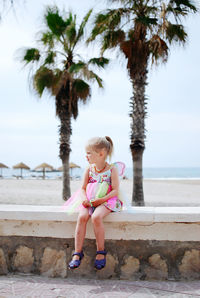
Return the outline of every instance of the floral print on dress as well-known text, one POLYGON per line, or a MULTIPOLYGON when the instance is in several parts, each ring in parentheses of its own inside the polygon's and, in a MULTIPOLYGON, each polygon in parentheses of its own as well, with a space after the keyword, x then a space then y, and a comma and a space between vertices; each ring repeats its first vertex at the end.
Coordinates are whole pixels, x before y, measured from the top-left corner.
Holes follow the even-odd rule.
MULTIPOLYGON (((95 170, 94 166, 92 165, 89 170, 89 179, 88 183, 93 183, 97 182, 100 183, 104 182, 104 181, 108 183, 108 185, 111 185, 111 175, 113 166, 110 167, 110 169, 102 173, 96 173, 95 170)), ((107 200, 103 205, 107 208, 111 210, 111 211, 118 212, 122 210, 122 202, 116 197, 114 197, 107 200)))

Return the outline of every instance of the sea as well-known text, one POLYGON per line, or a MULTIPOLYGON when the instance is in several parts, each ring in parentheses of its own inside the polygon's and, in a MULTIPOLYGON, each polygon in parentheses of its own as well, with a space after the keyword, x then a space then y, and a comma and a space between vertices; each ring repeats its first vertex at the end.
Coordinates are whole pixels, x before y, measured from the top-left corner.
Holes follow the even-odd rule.
MULTIPOLYGON (((200 179, 200 167, 150 167, 143 167, 143 178, 146 179, 200 179)), ((0 169, 0 175, 7 179, 16 179, 21 175, 21 171, 18 169, 0 169)), ((22 175, 24 179, 37 179, 42 178, 43 173, 40 171, 31 171, 23 170, 22 175)), ((75 168, 70 171, 71 178, 78 180, 82 178, 85 169, 79 168, 75 168)), ((62 172, 56 171, 50 171, 52 172, 47 171, 45 174, 45 179, 62 179, 62 172)), ((129 179, 133 179, 133 171, 131 167, 127 167, 124 175, 129 179)))

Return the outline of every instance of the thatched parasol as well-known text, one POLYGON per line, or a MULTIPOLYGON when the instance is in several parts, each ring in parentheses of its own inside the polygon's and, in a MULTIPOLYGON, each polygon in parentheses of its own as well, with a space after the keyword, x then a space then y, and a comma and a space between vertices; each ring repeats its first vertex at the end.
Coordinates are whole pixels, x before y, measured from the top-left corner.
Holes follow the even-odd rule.
MULTIPOLYGON (((71 170, 71 177, 72 175, 72 169, 75 168, 80 168, 80 166, 72 162, 70 164, 69 162, 69 167, 71 170)), ((58 168, 58 171, 63 171, 63 166, 62 166, 58 168)))
POLYGON ((13 169, 21 169, 21 179, 23 176, 22 175, 22 171, 23 169, 30 170, 30 167, 25 164, 22 162, 18 164, 17 163, 14 167, 13 165, 13 169))
MULTIPOLYGON (((80 168, 80 166, 74 163, 69 163, 69 167, 70 169, 75 168, 80 168)), ((57 169, 59 171, 63 171, 63 166, 62 166, 57 169)))
POLYGON ((8 166, 4 165, 6 164, 0 163, 1 175, 0 175, 2 178, 2 173, 3 169, 2 171, 3 168, 8 168, 8 166))
POLYGON ((43 163, 39 165, 33 170, 42 170, 43 172, 43 179, 45 179, 45 174, 46 170, 49 171, 47 170, 53 171, 54 170, 53 166, 50 165, 46 163, 43 163))
POLYGON ((70 164, 69 162, 69 167, 71 171, 70 175, 72 176, 72 170, 75 168, 80 168, 80 166, 72 162, 70 164))
POLYGON ((69 164, 69 168, 80 168, 80 166, 72 162, 70 163, 69 164))

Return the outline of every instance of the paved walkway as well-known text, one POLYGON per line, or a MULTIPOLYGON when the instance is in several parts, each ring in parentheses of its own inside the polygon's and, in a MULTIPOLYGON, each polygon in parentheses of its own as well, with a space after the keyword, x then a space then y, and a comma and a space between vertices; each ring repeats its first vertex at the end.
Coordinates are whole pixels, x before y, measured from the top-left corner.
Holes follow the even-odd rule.
POLYGON ((15 297, 21 298, 26 297, 33 297, 48 298, 52 297, 61 298, 67 297, 68 298, 74 298, 78 297, 85 298, 99 297, 104 298, 108 297, 113 298, 118 297, 122 298, 127 297, 143 298, 150 297, 172 297, 177 298, 196 297, 200 297, 200 281, 182 282, 178 282, 168 281, 164 282, 148 281, 133 281, 111 280, 104 280, 72 279, 50 278, 32 275, 10 275, 6 276, 0 276, 0 298, 15 297))

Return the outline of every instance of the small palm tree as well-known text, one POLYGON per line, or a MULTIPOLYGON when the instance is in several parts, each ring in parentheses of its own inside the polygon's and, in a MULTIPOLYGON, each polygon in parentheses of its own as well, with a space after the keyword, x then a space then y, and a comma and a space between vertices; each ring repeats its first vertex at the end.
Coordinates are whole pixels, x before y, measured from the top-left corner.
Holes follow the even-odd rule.
POLYGON ((102 57, 89 59, 88 61, 83 61, 77 53, 78 46, 83 42, 84 30, 92 11, 91 9, 86 15, 78 28, 76 22, 76 16, 69 12, 66 17, 61 16, 57 7, 47 7, 45 16, 46 31, 40 33, 39 44, 40 48, 29 48, 24 51, 22 60, 27 64, 32 65, 33 76, 32 77, 33 86, 40 98, 46 89, 55 99, 56 105, 56 114, 60 120, 59 132, 60 136, 60 156, 63 166, 63 199, 67 200, 70 196, 69 158, 70 154, 70 138, 72 133, 71 118, 77 119, 78 114, 78 103, 81 102, 85 104, 91 96, 91 86, 87 83, 96 81, 99 87, 103 88, 102 80, 95 72, 90 69, 90 66, 95 66, 102 68, 108 63, 108 59, 102 57))
POLYGON ((130 116, 132 121, 131 126, 131 141, 130 146, 133 162, 133 188, 132 205, 144 205, 142 166, 143 154, 145 147, 145 122, 147 99, 145 93, 147 82, 148 68, 150 62, 154 63, 160 61, 165 63, 168 57, 169 47, 172 44, 183 44, 186 42, 187 34, 184 27, 181 22, 182 18, 187 16, 191 12, 196 13, 198 8, 189 0, 108 0, 113 4, 121 4, 113 9, 108 9, 104 12, 100 12, 96 17, 91 36, 88 41, 92 41, 100 36, 102 46, 101 48, 102 54, 106 49, 117 48, 125 55, 127 62, 127 67, 133 90, 133 95, 130 102, 131 109, 130 116))

